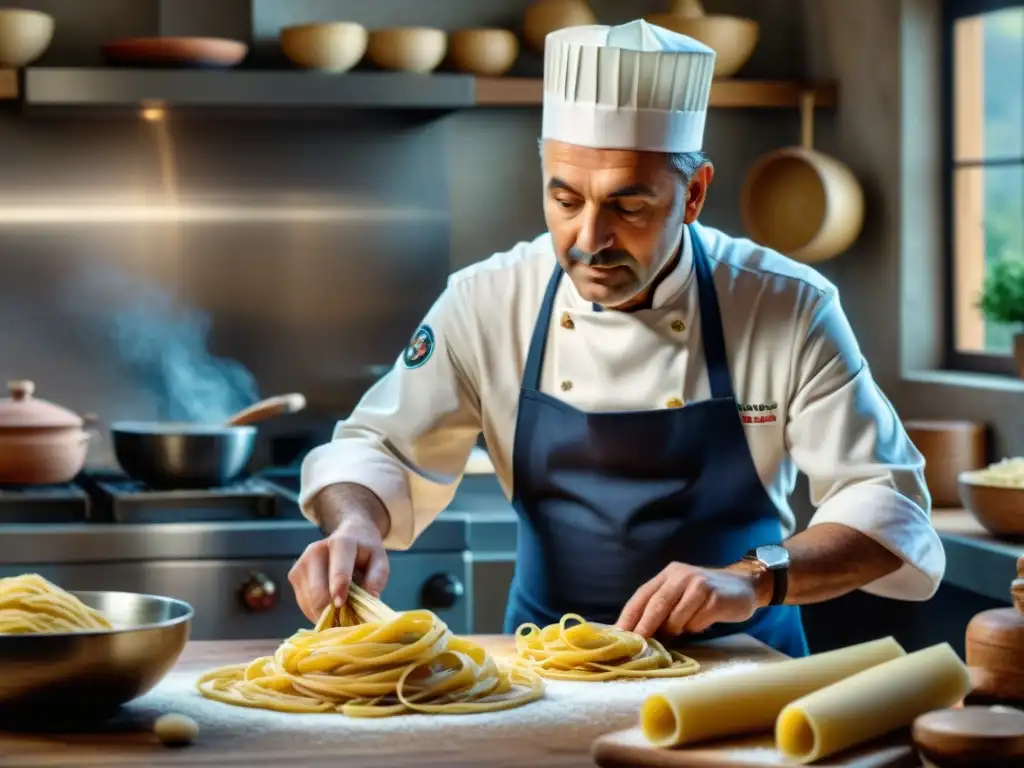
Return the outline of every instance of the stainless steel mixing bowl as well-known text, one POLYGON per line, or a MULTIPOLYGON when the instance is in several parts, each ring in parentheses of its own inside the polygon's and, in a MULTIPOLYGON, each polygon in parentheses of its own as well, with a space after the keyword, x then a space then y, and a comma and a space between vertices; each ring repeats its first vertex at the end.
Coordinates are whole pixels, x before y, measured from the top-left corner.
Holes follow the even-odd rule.
POLYGON ((117 592, 71 592, 85 604, 101 611, 114 626, 112 630, 75 633, 24 635, 0 635, 0 720, 24 724, 104 718, 115 714, 120 706, 144 694, 156 685, 174 665, 188 640, 194 610, 186 603, 169 597, 117 592))

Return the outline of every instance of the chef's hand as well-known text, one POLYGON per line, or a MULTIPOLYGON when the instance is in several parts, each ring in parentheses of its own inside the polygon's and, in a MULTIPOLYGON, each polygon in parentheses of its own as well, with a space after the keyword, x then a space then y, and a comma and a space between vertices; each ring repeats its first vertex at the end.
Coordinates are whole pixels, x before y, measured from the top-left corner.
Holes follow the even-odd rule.
POLYGON ((617 623, 619 628, 633 631, 645 637, 650 637, 659 631, 671 635, 700 632, 719 622, 741 622, 749 619, 761 604, 767 604, 761 585, 765 583, 756 564, 724 569, 703 568, 675 562, 667 566, 662 572, 639 588, 623 609, 617 623))
POLYGON ((389 578, 389 561, 382 542, 389 525, 389 517, 386 509, 374 493, 361 486, 346 483, 325 487, 312 501, 313 510, 327 536, 309 545, 289 572, 289 581, 292 585, 300 608, 309 620, 315 623, 329 603, 341 606, 346 599, 353 576, 357 571, 363 574, 361 586, 378 598, 389 578))

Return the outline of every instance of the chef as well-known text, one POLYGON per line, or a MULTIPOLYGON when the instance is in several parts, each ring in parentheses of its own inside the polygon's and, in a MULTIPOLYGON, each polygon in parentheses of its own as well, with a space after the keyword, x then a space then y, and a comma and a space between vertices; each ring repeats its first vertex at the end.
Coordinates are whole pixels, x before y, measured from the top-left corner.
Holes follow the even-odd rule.
POLYGON ((355 571, 368 590, 379 593, 389 578, 386 550, 406 550, 451 500, 481 432, 499 479, 519 515, 516 572, 507 603, 506 632, 525 622, 547 625, 569 612, 652 636, 700 633, 702 639, 743 631, 794 657, 808 653, 799 606, 831 599, 857 589, 894 599, 924 601, 933 595, 945 570, 944 550, 930 523, 922 459, 870 372, 832 284, 812 269, 756 244, 697 223, 714 173, 702 150, 715 52, 691 39, 638 20, 624 25, 575 27, 549 34, 546 44, 541 153, 546 234, 454 273, 391 370, 337 427, 332 441, 313 450, 303 462, 301 505, 326 534, 299 558, 289 577, 308 618, 344 598, 355 571), (808 475, 815 513, 807 529, 798 534, 788 500, 799 470, 808 475))

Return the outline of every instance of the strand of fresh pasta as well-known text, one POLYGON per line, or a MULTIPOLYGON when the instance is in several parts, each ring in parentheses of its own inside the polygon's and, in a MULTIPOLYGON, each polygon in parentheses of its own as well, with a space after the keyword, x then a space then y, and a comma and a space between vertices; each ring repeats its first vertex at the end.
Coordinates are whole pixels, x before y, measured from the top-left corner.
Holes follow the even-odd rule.
POLYGON ((654 638, 646 639, 638 634, 607 625, 592 623, 575 614, 565 614, 558 623, 541 628, 534 624, 525 623, 516 630, 517 665, 547 678, 583 681, 602 681, 623 678, 681 677, 696 673, 700 667, 695 660, 665 647, 654 638))
POLYGON ((0 579, 0 634, 40 634, 103 630, 113 629, 111 623, 98 611, 82 603, 79 599, 35 573, 0 579))
POLYGON ((543 679, 529 670, 500 664, 479 645, 453 635, 441 619, 430 611, 418 610, 399 613, 354 585, 343 608, 327 607, 312 630, 299 630, 276 650, 274 655, 211 671, 201 676, 196 684, 202 696, 229 704, 292 713, 318 713, 337 712, 354 717, 379 717, 414 712, 448 714, 466 714, 510 709, 533 701, 543 696, 543 679))

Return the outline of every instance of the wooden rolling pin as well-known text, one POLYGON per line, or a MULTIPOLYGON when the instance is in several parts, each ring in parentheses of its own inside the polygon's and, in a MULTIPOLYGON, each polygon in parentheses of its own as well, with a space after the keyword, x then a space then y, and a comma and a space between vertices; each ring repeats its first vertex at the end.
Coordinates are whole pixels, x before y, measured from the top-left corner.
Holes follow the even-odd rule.
POLYGON ((911 440, 926 459, 925 480, 931 494, 933 507, 961 507, 956 478, 960 472, 980 469, 986 466, 988 449, 987 428, 984 424, 966 421, 909 420, 904 422, 904 426, 911 440))

